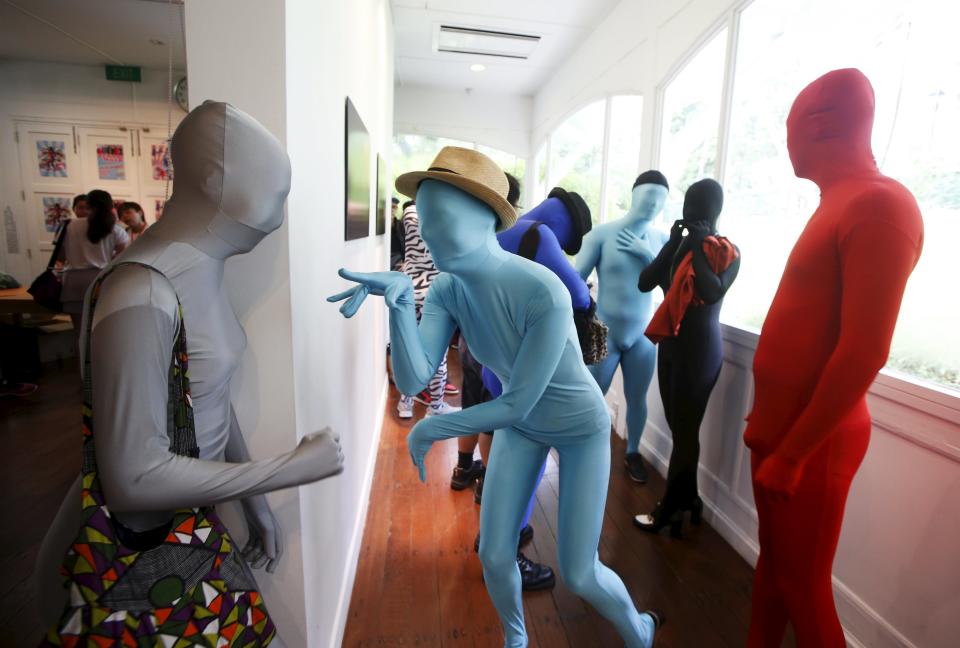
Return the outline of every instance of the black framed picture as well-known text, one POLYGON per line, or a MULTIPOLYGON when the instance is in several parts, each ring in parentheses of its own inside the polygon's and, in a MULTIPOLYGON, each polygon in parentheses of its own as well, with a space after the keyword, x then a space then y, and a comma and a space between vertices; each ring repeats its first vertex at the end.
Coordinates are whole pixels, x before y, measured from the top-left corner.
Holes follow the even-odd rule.
POLYGON ((375 235, 385 235, 387 215, 390 209, 390 202, 391 200, 389 182, 387 175, 385 162, 381 154, 377 153, 377 191, 375 225, 375 235))
POLYGON ((346 99, 345 162, 345 220, 344 239, 349 241, 369 236, 370 210, 370 173, 371 151, 369 134, 360 116, 349 97, 346 99))

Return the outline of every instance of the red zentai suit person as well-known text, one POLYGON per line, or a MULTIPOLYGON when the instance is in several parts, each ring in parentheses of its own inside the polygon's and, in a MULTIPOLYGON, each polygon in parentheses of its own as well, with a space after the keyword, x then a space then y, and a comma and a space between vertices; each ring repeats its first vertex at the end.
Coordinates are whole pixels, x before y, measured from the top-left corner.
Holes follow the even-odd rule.
POLYGON ((833 600, 831 572, 850 484, 866 452, 872 424, 864 396, 887 357, 907 278, 920 257, 924 228, 916 201, 905 187, 880 173, 872 156, 871 141, 875 98, 869 80, 857 69, 841 69, 826 74, 806 87, 797 97, 787 118, 787 145, 796 176, 814 181, 821 190, 821 201, 795 245, 762 330, 754 362, 755 400, 745 433, 745 443, 752 451, 753 484, 759 520, 760 554, 755 575, 749 648, 779 647, 788 621, 793 625, 800 648, 839 648, 846 645, 833 600))

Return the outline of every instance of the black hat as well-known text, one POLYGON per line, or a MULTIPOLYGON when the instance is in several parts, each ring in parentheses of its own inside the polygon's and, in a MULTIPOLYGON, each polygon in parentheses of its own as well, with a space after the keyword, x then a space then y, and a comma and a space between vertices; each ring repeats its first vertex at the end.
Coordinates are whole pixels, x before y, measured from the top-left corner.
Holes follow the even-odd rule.
POLYGON ((669 190, 669 185, 665 176, 660 172, 656 170, 649 170, 640 174, 634 182, 632 189, 642 184, 658 184, 663 186, 669 190))
POLYGON ((583 239, 592 228, 592 220, 590 210, 582 197, 577 192, 569 192, 560 187, 556 187, 549 193, 548 198, 558 198, 570 214, 574 229, 575 236, 569 247, 563 249, 567 254, 574 255, 578 253, 581 247, 583 239))

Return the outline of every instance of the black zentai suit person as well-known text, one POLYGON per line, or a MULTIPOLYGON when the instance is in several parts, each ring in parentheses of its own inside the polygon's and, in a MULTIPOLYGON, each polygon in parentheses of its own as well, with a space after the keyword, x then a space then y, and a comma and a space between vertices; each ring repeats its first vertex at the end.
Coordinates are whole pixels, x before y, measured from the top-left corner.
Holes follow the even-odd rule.
POLYGON ((723 359, 719 317, 723 297, 737 276, 740 264, 739 250, 729 266, 718 274, 711 266, 704 251, 703 239, 716 235, 716 224, 723 205, 723 189, 715 180, 704 179, 690 186, 685 195, 682 218, 672 226, 669 240, 652 263, 640 275, 638 288, 647 293, 659 285, 667 295, 685 255, 692 251, 695 298, 683 315, 677 335, 660 340, 658 354, 658 380, 666 418, 672 434, 673 444, 668 472, 666 491, 653 512, 634 516, 635 525, 653 533, 670 524, 673 535, 679 535, 683 511, 690 511, 692 523, 699 523, 703 504, 698 495, 697 470, 700 450, 699 430, 708 400, 718 378, 723 359))

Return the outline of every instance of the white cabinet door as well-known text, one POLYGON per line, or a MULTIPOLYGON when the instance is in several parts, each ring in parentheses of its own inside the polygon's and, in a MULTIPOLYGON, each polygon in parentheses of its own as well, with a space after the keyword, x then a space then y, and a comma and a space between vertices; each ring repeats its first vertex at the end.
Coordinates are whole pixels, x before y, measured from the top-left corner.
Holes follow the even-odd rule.
POLYGON ((22 243, 29 252, 32 273, 36 275, 44 269, 53 246, 53 238, 61 222, 72 216, 72 198, 83 191, 83 174, 73 125, 18 122, 16 127, 23 184, 25 211, 27 222, 23 231, 28 240, 22 243))
POLYGON ((164 201, 172 189, 173 171, 165 128, 153 127, 142 127, 137 133, 141 204, 148 222, 152 223, 159 219, 164 201))
POLYGON ((135 199, 139 193, 138 167, 135 146, 136 140, 134 131, 124 128, 98 127, 77 127, 80 154, 84 171, 84 185, 87 190, 100 189, 107 191, 116 198, 135 199))

